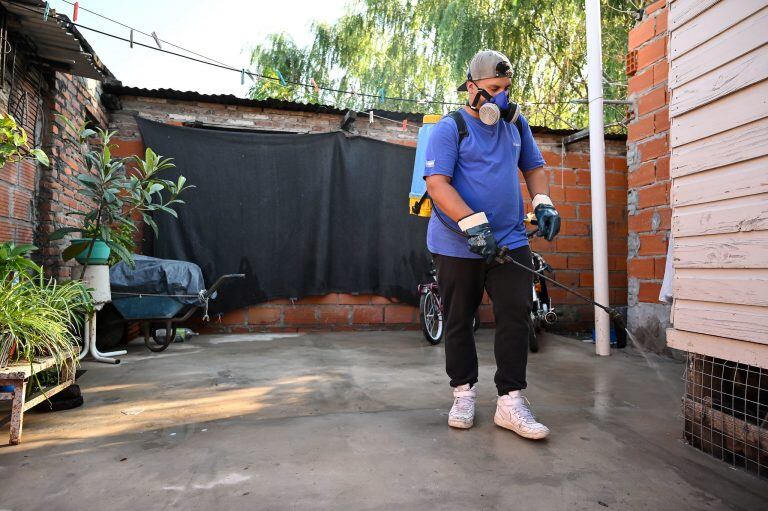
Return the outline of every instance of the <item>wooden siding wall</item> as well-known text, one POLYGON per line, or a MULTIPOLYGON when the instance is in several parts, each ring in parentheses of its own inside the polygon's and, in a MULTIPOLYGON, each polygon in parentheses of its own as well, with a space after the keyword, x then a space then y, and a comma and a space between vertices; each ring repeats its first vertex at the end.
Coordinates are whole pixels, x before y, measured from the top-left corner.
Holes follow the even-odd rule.
POLYGON ((675 0, 669 3, 670 53, 670 159, 673 253, 675 270, 672 318, 674 327, 667 332, 670 347, 768 368, 768 0, 675 0))

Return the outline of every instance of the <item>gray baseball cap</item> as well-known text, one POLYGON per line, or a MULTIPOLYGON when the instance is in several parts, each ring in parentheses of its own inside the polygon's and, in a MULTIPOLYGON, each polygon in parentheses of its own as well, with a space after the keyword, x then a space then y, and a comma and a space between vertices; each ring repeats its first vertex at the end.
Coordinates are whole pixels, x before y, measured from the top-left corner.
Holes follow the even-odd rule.
MULTIPOLYGON (((479 80, 488 78, 505 77, 511 78, 511 64, 508 58, 501 53, 493 50, 482 50, 474 55, 469 64, 467 75, 467 80, 479 80)), ((457 88, 457 91, 467 91, 466 81, 457 88)))

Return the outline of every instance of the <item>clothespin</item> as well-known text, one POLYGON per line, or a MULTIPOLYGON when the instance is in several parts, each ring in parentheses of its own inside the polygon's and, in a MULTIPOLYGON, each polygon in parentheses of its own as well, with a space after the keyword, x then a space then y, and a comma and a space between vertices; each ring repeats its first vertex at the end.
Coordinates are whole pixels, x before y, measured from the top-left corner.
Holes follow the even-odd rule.
POLYGON ((320 90, 314 78, 312 76, 311 79, 311 83, 317 95, 318 94, 320 93, 320 90))
POLYGON ((50 10, 50 6, 49 2, 46 1, 45 3, 43 15, 43 20, 47 22, 49 15, 50 10))
POLYGON ((407 118, 402 120, 402 131, 407 131, 407 118))
POLYGON ((244 85, 245 81, 245 71, 244 67, 241 71, 241 85, 244 85))
POLYGON ((383 103, 384 101, 385 93, 384 88, 380 88, 378 92, 379 96, 379 103, 383 103))
POLYGON ((275 69, 276 72, 281 83, 281 85, 286 86, 287 84, 282 74, 279 69, 275 69))
POLYGON ((155 41, 159 49, 163 49, 162 48, 159 38, 154 30, 151 34, 155 41))
POLYGON ((79 2, 74 2, 73 13, 73 17, 72 21, 75 22, 77 21, 79 8, 79 2))
POLYGON ((134 36, 134 30, 130 28, 129 39, 130 48, 133 48, 134 36))
POLYGON ((369 113, 369 124, 373 124, 374 120, 374 115, 373 110, 370 110, 369 113))

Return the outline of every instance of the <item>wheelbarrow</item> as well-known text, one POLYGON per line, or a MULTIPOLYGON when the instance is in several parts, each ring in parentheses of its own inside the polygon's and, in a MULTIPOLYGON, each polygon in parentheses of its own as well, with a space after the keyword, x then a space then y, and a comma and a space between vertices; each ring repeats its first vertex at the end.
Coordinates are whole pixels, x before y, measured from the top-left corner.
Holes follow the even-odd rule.
POLYGON ((202 290, 195 296, 198 300, 194 303, 183 303, 179 298, 193 295, 180 295, 144 293, 112 292, 112 303, 126 321, 136 321, 140 323, 146 347, 153 352, 162 352, 172 343, 176 336, 176 325, 185 322, 196 312, 203 308, 203 321, 208 321, 208 300, 213 298, 218 288, 229 279, 244 278, 246 274, 228 274, 219 277, 209 289, 202 290), (165 325, 165 337, 158 336, 154 326, 158 324, 165 325))

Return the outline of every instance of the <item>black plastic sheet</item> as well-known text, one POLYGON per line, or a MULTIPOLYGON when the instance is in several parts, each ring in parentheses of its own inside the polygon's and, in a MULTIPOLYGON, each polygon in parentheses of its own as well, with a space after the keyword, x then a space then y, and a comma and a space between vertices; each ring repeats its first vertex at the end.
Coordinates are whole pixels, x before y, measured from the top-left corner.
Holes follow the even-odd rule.
POLYGON ((121 261, 110 268, 110 286, 113 293, 138 293, 164 295, 173 295, 177 301, 188 304, 200 305, 199 293, 206 289, 202 272, 199 266, 190 262, 160 259, 141 255, 135 255, 135 269, 121 261))
MULTIPOLYGON (((333 292, 377 294, 416 304, 418 284, 426 280, 430 262, 425 242, 427 220, 408 214, 408 199, 415 149, 360 137, 347 138, 342 132, 309 135, 244 133, 171 126, 143 119, 138 120, 145 145, 161 155, 174 158, 177 168, 165 172, 170 180, 182 173, 195 188, 182 196, 188 204, 178 207, 179 220, 165 213, 155 216, 161 233, 151 252, 157 257, 189 261, 199 264, 208 283, 224 273, 244 273, 247 278, 226 284, 212 310, 224 311, 273 299, 321 295, 333 292)), ((152 238, 151 230, 146 229, 147 239, 152 238)))

